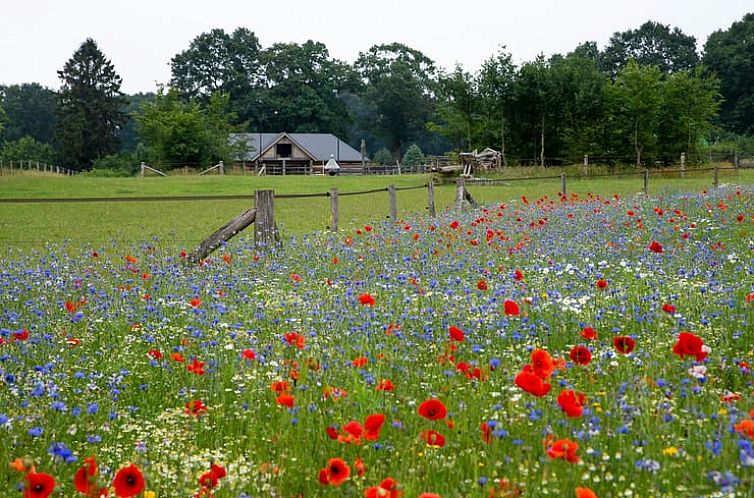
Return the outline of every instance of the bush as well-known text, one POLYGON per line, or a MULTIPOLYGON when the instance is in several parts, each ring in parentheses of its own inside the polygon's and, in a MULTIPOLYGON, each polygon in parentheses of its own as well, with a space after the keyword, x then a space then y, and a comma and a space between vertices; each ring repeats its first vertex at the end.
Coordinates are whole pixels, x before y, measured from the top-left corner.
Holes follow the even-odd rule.
POLYGON ((30 136, 25 136, 17 140, 6 142, 0 150, 0 158, 3 162, 16 161, 28 161, 52 164, 54 157, 54 149, 48 144, 39 142, 30 136))
POLYGON ((139 170, 139 162, 133 154, 126 152, 120 152, 120 153, 106 156, 102 158, 95 160, 92 171, 87 172, 87 176, 106 177, 119 177, 132 176, 139 170))
POLYGON ((412 144, 405 153, 403 157, 402 164, 408 166, 416 166, 424 163, 425 159, 424 155, 422 151, 418 145, 412 144))
POLYGON ((390 152, 384 146, 375 153, 373 158, 373 162, 381 165, 392 164, 392 156, 390 152))

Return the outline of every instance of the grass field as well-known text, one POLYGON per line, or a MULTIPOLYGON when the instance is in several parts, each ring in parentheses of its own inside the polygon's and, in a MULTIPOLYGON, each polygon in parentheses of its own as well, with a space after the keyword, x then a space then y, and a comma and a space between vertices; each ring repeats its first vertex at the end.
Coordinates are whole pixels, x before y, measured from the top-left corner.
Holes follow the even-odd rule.
MULTIPOLYGON (((0 204, 0 379, 0 497, 49 498, 80 496, 238 498, 262 497, 389 498, 525 497, 616 498, 754 497, 754 193, 752 172, 721 173, 721 188, 711 189, 711 172, 689 173, 685 179, 650 179, 651 197, 640 196, 642 177, 571 180, 568 200, 558 199, 559 180, 518 182, 502 187, 469 187, 473 195, 488 206, 459 213, 445 208, 434 221, 421 214, 426 201, 423 189, 398 192, 402 223, 386 222, 387 193, 341 198, 342 233, 328 233, 328 199, 280 199, 275 209, 287 239, 278 252, 258 253, 249 237, 239 237, 199 266, 184 264, 179 253, 250 204, 246 202, 0 204)), ((427 177, 323 178, 98 178, 0 177, 0 198, 232 194, 273 187, 278 193, 344 191, 423 184, 427 177)), ((440 186, 437 207, 451 207, 455 187, 440 186)))
MULTIPOLYGON (((290 176, 283 177, 209 176, 191 176, 132 178, 61 177, 38 175, 0 176, 0 198, 65 197, 120 197, 137 196, 250 194, 250 200, 170 202, 15 204, 0 204, 0 247, 40 249, 49 243, 103 247, 113 243, 135 244, 150 240, 170 251, 192 248, 208 234, 251 205, 254 189, 270 188, 281 194, 324 192, 335 186, 342 192, 382 188, 393 182, 397 187, 427 184, 428 175, 352 177, 290 176)), ((309 198, 305 199, 280 199, 276 204, 276 216, 283 235, 299 235, 325 229, 330 225, 329 198, 309 198)), ((559 179, 546 180, 514 181, 504 186, 468 187, 475 199, 484 204, 509 201, 524 196, 535 198, 546 195, 556 198, 561 186, 559 179)), ((340 198, 340 227, 345 230, 388 217, 388 193, 373 194, 340 198)), ((641 175, 612 178, 590 178, 568 180, 568 193, 627 196, 640 192, 643 185, 641 175)), ((677 191, 700 191, 711 186, 713 173, 707 172, 689 172, 683 180, 676 174, 651 174, 650 193, 655 195, 677 191)), ((427 201, 425 189, 398 192, 399 217, 426 212, 427 201)), ((578 173, 578 169, 557 169, 517 168, 502 177, 520 177, 578 173)), ((437 210, 449 209, 454 206, 454 185, 440 185, 436 190, 437 210)), ((721 171, 720 183, 754 183, 754 171, 742 170, 738 172, 721 171)))

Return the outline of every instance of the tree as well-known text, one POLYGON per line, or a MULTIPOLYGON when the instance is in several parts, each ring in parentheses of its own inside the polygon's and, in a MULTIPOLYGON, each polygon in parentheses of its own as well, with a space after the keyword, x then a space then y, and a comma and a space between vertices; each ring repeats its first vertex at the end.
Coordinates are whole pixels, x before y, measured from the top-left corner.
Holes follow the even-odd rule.
POLYGON ((656 143, 662 98, 661 89, 660 70, 654 66, 641 66, 635 60, 631 60, 620 72, 611 88, 613 107, 622 136, 630 136, 636 158, 636 165, 640 166, 642 162, 642 153, 656 143))
POLYGON ((204 104, 208 103, 212 95, 218 92, 229 94, 231 109, 237 116, 239 122, 247 122, 257 126, 261 108, 263 68, 260 62, 261 47, 257 36, 247 29, 238 27, 230 36, 222 29, 214 29, 207 33, 203 33, 192 40, 188 49, 174 56, 171 62, 172 77, 170 84, 184 99, 196 99, 204 104))
POLYGON ((91 39, 87 39, 58 73, 62 85, 57 97, 55 112, 55 136, 58 157, 63 166, 73 169, 89 169, 95 160, 116 151, 118 147, 118 133, 126 118, 122 111, 125 101, 120 91, 121 79, 116 73, 113 65, 99 49, 95 41, 91 39))
POLYGON ((480 141, 490 147, 499 142, 503 165, 507 167, 506 140, 506 129, 509 125, 507 116, 514 97, 514 86, 516 74, 516 69, 513 63, 511 54, 505 51, 505 47, 501 47, 499 53, 483 62, 478 78, 478 91, 483 123, 481 131, 480 141))
POLYGON ((54 123, 55 92, 36 83, 31 84, 13 85, 0 88, 0 94, 7 121, 5 129, 0 134, 0 142, 18 140, 25 136, 29 136, 42 143, 53 143, 54 123))
POLYGON ((150 161, 162 168, 169 169, 179 165, 190 165, 206 166, 222 160, 230 162, 236 157, 236 151, 229 141, 229 135, 236 129, 230 124, 236 116, 227 111, 229 96, 218 93, 211 96, 207 107, 202 107, 198 103, 181 99, 177 90, 171 89, 166 93, 160 88, 154 100, 143 102, 141 113, 135 116, 139 136, 147 146, 147 156, 150 161))
POLYGON ((678 28, 671 29, 669 25, 665 25, 652 21, 647 21, 637 29, 614 33, 602 54, 602 69, 612 76, 616 76, 627 64, 629 60, 633 59, 641 66, 655 66, 663 73, 670 73, 678 71, 693 69, 700 61, 697 51, 695 37, 685 34, 678 28))
POLYGON ((127 118, 120 134, 121 146, 121 151, 135 152, 139 144, 139 137, 136 128, 135 116, 139 113, 143 105, 148 102, 154 101, 156 94, 151 92, 146 93, 137 93, 126 97, 127 103, 124 109, 127 118))
POLYGON ((420 147, 416 144, 412 144, 406 151, 403 157, 401 164, 408 166, 415 166, 423 164, 425 162, 425 158, 423 153, 420 147))
POLYGON ((704 47, 704 63, 720 80, 720 92, 724 100, 721 107, 720 120, 726 129, 742 134, 754 134, 754 12, 744 16, 742 20, 734 23, 726 30, 719 30, 710 35, 704 47))
POLYGON ((388 149, 383 147, 377 150, 373 157, 373 162, 378 163, 376 164, 384 165, 388 164, 392 162, 392 155, 388 149))
POLYGON ((436 131, 450 139, 458 150, 472 149, 472 137, 476 139, 476 132, 480 119, 478 91, 478 83, 477 79, 465 71, 458 65, 452 74, 440 76, 437 108, 436 112, 440 123, 431 122, 427 123, 428 129, 436 131))
POLYGON ((366 53, 360 53, 356 65, 365 85, 364 97, 367 102, 373 105, 376 111, 375 130, 388 141, 395 159, 400 157, 401 147, 417 138, 425 128, 425 124, 432 112, 434 88, 434 63, 421 52, 398 43, 372 46, 366 53))
POLYGON ((30 136, 26 136, 17 140, 5 142, 0 150, 0 161, 6 162, 13 161, 30 161, 44 163, 52 163, 54 158, 54 149, 48 144, 39 142, 30 136))

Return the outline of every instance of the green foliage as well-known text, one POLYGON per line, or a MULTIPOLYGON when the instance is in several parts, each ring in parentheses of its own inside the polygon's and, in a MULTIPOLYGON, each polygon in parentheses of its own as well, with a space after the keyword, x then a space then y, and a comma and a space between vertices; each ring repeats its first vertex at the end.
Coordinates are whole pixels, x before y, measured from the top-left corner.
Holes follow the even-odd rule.
POLYGON ((29 161, 52 164, 55 155, 52 147, 48 144, 39 142, 30 136, 26 136, 17 140, 5 142, 0 150, 0 158, 3 162, 14 161, 29 161))
POLYGON ((210 166, 221 160, 231 162, 240 152, 238 148, 246 146, 242 144, 232 145, 227 138, 236 129, 230 124, 235 118, 233 113, 228 111, 229 96, 225 94, 213 94, 205 107, 196 102, 181 100, 176 90, 170 89, 166 94, 161 88, 153 101, 144 102, 141 113, 135 116, 138 134, 147 146, 147 160, 161 169, 169 169, 183 165, 210 166))
MULTIPOLYGON (((47 143, 52 143, 53 139, 55 118, 55 92, 36 83, 13 85, 0 88, 0 109, 4 108, 6 117, 6 125, 4 129, 0 126, 0 143, 6 141, 15 141, 25 136, 29 136, 40 142, 47 143)), ((0 124, 2 120, 2 111, 0 111, 0 124)))
POLYGON ((118 177, 133 176, 139 169, 139 159, 131 152, 123 151, 117 154, 109 155, 95 161, 92 169, 88 174, 99 177, 107 176, 108 177, 118 177))
POLYGON ((387 148, 383 147, 376 151, 373 157, 373 162, 378 163, 376 164, 384 165, 392 163, 392 155, 387 148))
POLYGON ((704 63, 720 80, 720 92, 724 100, 721 107, 720 121, 728 130, 741 134, 754 135, 754 13, 749 13, 740 21, 734 23, 726 30, 719 30, 710 35, 705 45, 704 63))
POLYGON ((641 66, 655 66, 663 73, 669 73, 686 70, 692 70, 700 61, 696 48, 696 38, 685 34, 677 27, 671 30, 670 26, 651 21, 647 21, 637 29, 620 32, 616 32, 611 38, 601 57, 602 70, 615 77, 633 58, 641 66))
POLYGON ((438 102, 436 110, 440 125, 430 121, 427 125, 430 130, 436 131, 449 139, 459 150, 472 149, 472 136, 476 136, 476 130, 481 123, 480 117, 480 100, 478 96, 478 80, 459 66, 457 66, 454 72, 448 75, 441 74, 439 80, 438 102))
POLYGON ((95 160, 118 150, 118 133, 125 121, 125 116, 122 111, 125 101, 120 90, 121 78, 116 73, 113 65, 99 49, 95 41, 88 38, 66 63, 63 70, 58 72, 62 85, 57 97, 55 113, 55 137, 58 158, 63 166, 77 170, 90 168, 95 160))
POLYGON ((416 144, 412 144, 406 151, 401 162, 401 164, 408 166, 415 166, 423 164, 425 161, 425 157, 420 147, 416 144))

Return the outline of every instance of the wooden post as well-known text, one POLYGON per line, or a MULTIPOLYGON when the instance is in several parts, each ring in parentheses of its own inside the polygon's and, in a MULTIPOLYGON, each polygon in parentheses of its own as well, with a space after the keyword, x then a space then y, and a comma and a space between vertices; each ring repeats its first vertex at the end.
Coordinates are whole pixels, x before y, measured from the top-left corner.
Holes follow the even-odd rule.
POLYGON ((191 263, 197 263, 203 259, 222 244, 250 225, 255 221, 256 213, 256 209, 252 208, 245 211, 212 234, 200 244, 197 247, 192 253, 188 259, 191 263))
POLYGON ((680 160, 681 178, 685 178, 685 170, 686 156, 685 152, 681 154, 680 160))
POLYGON ((739 156, 737 151, 735 152, 734 153, 734 169, 738 169, 739 167, 739 156))
POLYGON ((645 168, 643 178, 643 182, 644 184, 643 189, 645 196, 648 196, 648 194, 649 172, 647 168, 646 170, 645 168))
POLYGON ((59 176, 60 172, 60 167, 58 166, 56 166, 56 174, 58 174, 59 176))
POLYGON ((583 164, 584 174, 587 175, 588 173, 588 168, 589 164, 588 160, 588 156, 586 153, 583 158, 583 164))
POLYGON ((456 211, 462 211, 465 194, 465 181, 462 177, 456 180, 456 211))
POLYGON ((428 192, 428 201, 429 215, 432 219, 436 217, 436 212, 434 194, 434 182, 431 177, 429 183, 427 184, 428 192))
POLYGON ((145 164, 146 163, 142 162, 140 164, 140 177, 144 177, 145 173, 145 164))
POLYGON ((283 159, 282 162, 282 175, 285 176, 286 174, 286 159, 283 159))
POLYGON ((224 162, 222 159, 219 163, 219 173, 222 175, 226 174, 225 173, 224 166, 224 162))
MULTIPOLYGON (((36 170, 39 171, 40 171, 40 165, 38 160, 36 163, 36 170)), ((31 166, 31 161, 29 161, 30 163, 31 166)))
POLYGON ((567 197, 567 192, 566 175, 562 173, 561 174, 561 185, 563 197, 567 197))
POLYGON ((366 173, 365 172, 366 162, 366 144, 365 139, 361 139, 360 149, 361 157, 362 174, 366 173))
POLYGON ((331 212, 331 231, 336 232, 338 231, 339 213, 338 199, 338 195, 337 188, 331 188, 329 192, 331 212))
POLYGON ((275 224, 274 205, 274 190, 255 190, 255 205, 256 209, 255 218, 255 246, 260 249, 272 247, 275 242, 278 238, 277 228, 275 224))
POLYGON ((714 187, 718 187, 719 183, 719 171, 717 166, 715 166, 714 169, 713 185, 714 187))
POLYGON ((390 217, 392 222, 396 222, 398 217, 397 214, 397 202, 395 186, 393 183, 388 186, 389 199, 390 207, 390 217))

